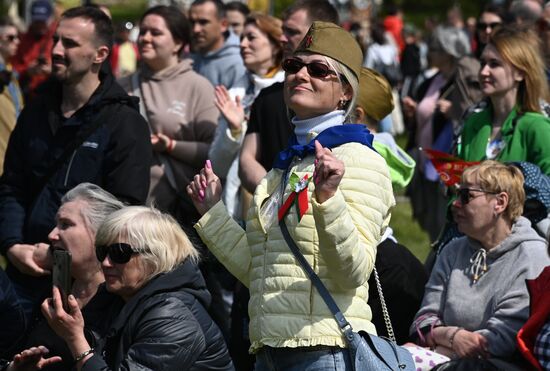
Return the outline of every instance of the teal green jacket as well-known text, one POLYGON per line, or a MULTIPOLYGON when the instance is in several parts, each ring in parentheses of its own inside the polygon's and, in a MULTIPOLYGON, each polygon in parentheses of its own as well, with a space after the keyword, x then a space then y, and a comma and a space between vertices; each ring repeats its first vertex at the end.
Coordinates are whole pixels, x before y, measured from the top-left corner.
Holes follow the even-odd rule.
MULTIPOLYGON (((518 117, 516 109, 509 114, 502 127, 502 136, 505 146, 495 159, 502 162, 513 161, 526 161, 538 165, 546 175, 550 175, 550 120, 541 114, 532 112, 528 112, 518 117)), ((492 128, 492 108, 488 107, 484 110, 470 116, 465 123, 458 151, 458 156, 467 161, 480 161, 486 159, 486 151, 492 128)))

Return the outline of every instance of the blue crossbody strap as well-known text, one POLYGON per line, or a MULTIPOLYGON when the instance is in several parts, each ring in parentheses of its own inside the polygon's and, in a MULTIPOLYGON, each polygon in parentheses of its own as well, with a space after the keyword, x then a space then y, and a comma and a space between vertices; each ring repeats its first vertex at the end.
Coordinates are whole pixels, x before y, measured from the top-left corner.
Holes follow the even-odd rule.
POLYGON ((342 332, 348 337, 349 333, 351 337, 352 328, 351 326, 339 308, 326 287, 307 261, 290 235, 283 218, 280 219, 279 225, 286 242, 294 255, 301 265, 311 281, 325 302, 335 318, 342 332))

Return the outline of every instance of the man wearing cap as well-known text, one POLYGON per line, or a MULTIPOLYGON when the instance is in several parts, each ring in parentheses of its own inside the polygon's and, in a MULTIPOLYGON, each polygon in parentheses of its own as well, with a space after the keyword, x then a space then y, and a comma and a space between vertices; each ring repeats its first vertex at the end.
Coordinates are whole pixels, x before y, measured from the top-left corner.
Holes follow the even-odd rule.
MULTIPOLYGON (((44 92, 28 103, 21 113, 9 141, 4 164, 4 172, 0 180, 0 252, 9 259, 6 271, 12 280, 28 318, 37 304, 50 292, 51 280, 48 276, 51 268, 51 256, 48 252, 48 236, 55 224, 55 217, 61 198, 66 191, 83 182, 98 184, 120 199, 133 204, 143 203, 148 193, 152 152, 147 124, 139 112, 137 100, 128 96, 110 74, 101 71, 101 65, 108 57, 113 37, 111 21, 102 11, 92 7, 80 7, 67 10, 61 17, 52 42, 53 79, 44 84, 44 92)), ((66 220, 61 225, 71 226, 66 220)))
MULTIPOLYGON (((242 185, 248 192, 253 193, 259 182, 272 167, 273 162, 277 154, 286 147, 288 139, 293 130, 288 118, 288 114, 283 97, 283 83, 276 83, 271 86, 262 90, 252 105, 251 112, 246 135, 244 139, 240 157, 239 170, 242 185)), ((284 50, 284 58, 290 57, 301 41, 314 21, 322 21, 331 22, 335 24, 339 23, 337 10, 327 1, 323 0, 299 0, 285 10, 283 17, 283 32, 281 39, 284 50)))
POLYGON ((32 96, 36 88, 49 77, 51 70, 51 61, 50 52, 53 44, 52 37, 55 31, 56 25, 53 21, 53 8, 49 0, 36 0, 31 4, 30 13, 30 18, 31 22, 27 32, 22 35, 18 51, 12 62, 14 68, 20 75, 21 86, 25 97, 32 96))

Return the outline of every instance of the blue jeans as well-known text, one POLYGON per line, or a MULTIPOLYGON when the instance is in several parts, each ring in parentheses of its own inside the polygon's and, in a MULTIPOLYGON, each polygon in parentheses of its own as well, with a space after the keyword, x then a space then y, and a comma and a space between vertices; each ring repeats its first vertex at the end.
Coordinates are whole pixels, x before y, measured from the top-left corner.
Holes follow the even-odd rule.
POLYGON ((352 364, 348 350, 337 347, 320 346, 314 347, 286 348, 275 348, 264 346, 256 355, 255 371, 352 371, 352 364))

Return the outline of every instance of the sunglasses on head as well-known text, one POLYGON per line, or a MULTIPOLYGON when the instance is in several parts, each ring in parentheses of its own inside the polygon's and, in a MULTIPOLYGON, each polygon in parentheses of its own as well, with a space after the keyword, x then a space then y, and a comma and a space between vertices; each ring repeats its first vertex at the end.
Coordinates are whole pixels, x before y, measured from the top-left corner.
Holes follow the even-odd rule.
POLYGON ((124 264, 129 262, 133 254, 138 253, 131 245, 124 243, 116 243, 106 246, 96 246, 96 256, 99 262, 103 262, 108 255, 110 259, 113 263, 120 264, 124 264))
POLYGON ((305 66, 310 76, 316 78, 324 78, 330 75, 336 75, 336 72, 332 71, 329 66, 321 62, 316 61, 309 63, 305 63, 298 59, 293 58, 289 58, 284 60, 282 66, 283 70, 288 73, 294 74, 301 70, 305 66))
POLYGON ((462 205, 465 205, 469 203, 471 199, 481 196, 482 195, 472 195, 471 192, 474 191, 480 192, 488 194, 496 194, 499 192, 494 192, 481 189, 473 188, 460 188, 456 191, 459 200, 462 205))
POLYGON ((482 22, 478 22, 477 24, 477 28, 480 30, 485 30, 488 28, 494 29, 502 24, 500 23, 502 22, 492 22, 488 23, 482 22))

